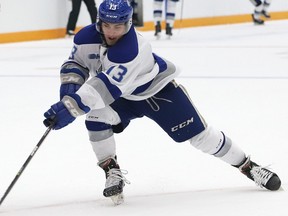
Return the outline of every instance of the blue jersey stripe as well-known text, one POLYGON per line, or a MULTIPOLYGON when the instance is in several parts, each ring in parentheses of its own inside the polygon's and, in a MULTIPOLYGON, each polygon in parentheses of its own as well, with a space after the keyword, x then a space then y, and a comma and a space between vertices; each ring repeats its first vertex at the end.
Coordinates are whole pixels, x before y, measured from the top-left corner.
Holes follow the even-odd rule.
POLYGON ((119 98, 122 94, 121 90, 115 85, 111 83, 104 73, 99 73, 97 76, 97 78, 101 79, 112 96, 115 100, 119 98))

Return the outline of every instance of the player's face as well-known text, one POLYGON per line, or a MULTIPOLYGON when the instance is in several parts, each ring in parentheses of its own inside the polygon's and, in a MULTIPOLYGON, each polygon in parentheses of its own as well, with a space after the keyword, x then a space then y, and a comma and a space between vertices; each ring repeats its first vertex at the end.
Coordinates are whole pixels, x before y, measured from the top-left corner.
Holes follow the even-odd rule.
POLYGON ((114 45, 125 33, 126 28, 125 23, 119 23, 113 24, 115 23, 110 23, 102 22, 102 30, 107 44, 110 46, 114 45))

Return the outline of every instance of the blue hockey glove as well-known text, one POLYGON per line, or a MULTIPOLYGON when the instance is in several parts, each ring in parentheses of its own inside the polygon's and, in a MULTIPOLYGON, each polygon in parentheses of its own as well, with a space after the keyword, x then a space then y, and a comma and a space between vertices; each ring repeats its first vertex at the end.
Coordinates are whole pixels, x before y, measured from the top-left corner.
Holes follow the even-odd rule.
POLYGON ((72 116, 66 107, 65 107, 63 102, 61 101, 60 101, 55 104, 51 106, 51 107, 48 111, 44 113, 45 118, 46 118, 43 123, 44 123, 45 127, 50 126, 51 123, 54 122, 53 129, 57 130, 62 128, 73 122, 75 119, 76 118, 72 116))
POLYGON ((60 129, 64 127, 73 122, 76 118, 76 117, 84 114, 90 111, 90 108, 84 105, 81 101, 81 100, 80 96, 76 94, 73 94, 69 96, 64 96, 62 100, 53 105, 52 105, 50 109, 44 113, 45 118, 46 118, 43 122, 46 127, 50 126, 53 122, 53 129, 56 130, 60 129))
POLYGON ((68 83, 66 84, 62 84, 60 87, 60 100, 62 100, 62 99, 65 95, 69 95, 73 94, 77 92, 81 86, 82 85, 72 83, 68 83))

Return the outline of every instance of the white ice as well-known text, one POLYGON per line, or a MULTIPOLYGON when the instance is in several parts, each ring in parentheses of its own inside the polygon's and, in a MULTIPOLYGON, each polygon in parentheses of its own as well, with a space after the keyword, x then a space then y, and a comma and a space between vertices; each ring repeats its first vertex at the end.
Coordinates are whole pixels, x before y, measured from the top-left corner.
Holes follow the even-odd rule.
MULTIPOLYGON (((132 183, 125 187, 125 204, 115 207, 110 200, 102 196, 105 180, 103 171, 96 165, 97 161, 90 145, 84 123, 84 117, 80 117, 74 123, 59 131, 52 131, 6 198, 0 208, 0 215, 7 216, 63 216, 128 215, 199 216, 241 216, 245 215, 254 216, 287 216, 288 212, 287 204, 288 152, 287 136, 288 122, 288 21, 271 21, 262 26, 255 26, 251 23, 175 30, 171 40, 166 40, 164 33, 159 41, 155 40, 152 32, 143 32, 144 36, 151 42, 155 52, 177 64, 181 72, 177 81, 185 86, 195 104, 208 123, 223 131, 249 155, 258 163, 264 166, 268 165, 282 178, 283 191, 271 192, 258 187, 236 169, 214 157, 202 153, 186 143, 175 143, 153 122, 145 118, 134 120, 122 134, 116 136, 118 158, 122 168, 129 171, 127 177, 132 183)), ((0 44, 0 98, 1 102, 0 123, 0 194, 1 197, 45 131, 43 124, 43 113, 54 103, 58 101, 59 77, 59 67, 68 56, 72 47, 72 39, 59 39, 55 40, 5 44, 0 44)))

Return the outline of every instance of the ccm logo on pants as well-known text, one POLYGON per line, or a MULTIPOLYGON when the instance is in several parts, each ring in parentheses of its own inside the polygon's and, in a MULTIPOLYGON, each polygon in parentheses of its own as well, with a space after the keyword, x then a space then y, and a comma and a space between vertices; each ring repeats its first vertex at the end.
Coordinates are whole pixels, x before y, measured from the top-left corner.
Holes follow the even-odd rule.
POLYGON ((171 131, 174 132, 187 126, 191 123, 193 123, 193 116, 192 118, 187 120, 183 122, 178 125, 175 126, 171 128, 171 131))

